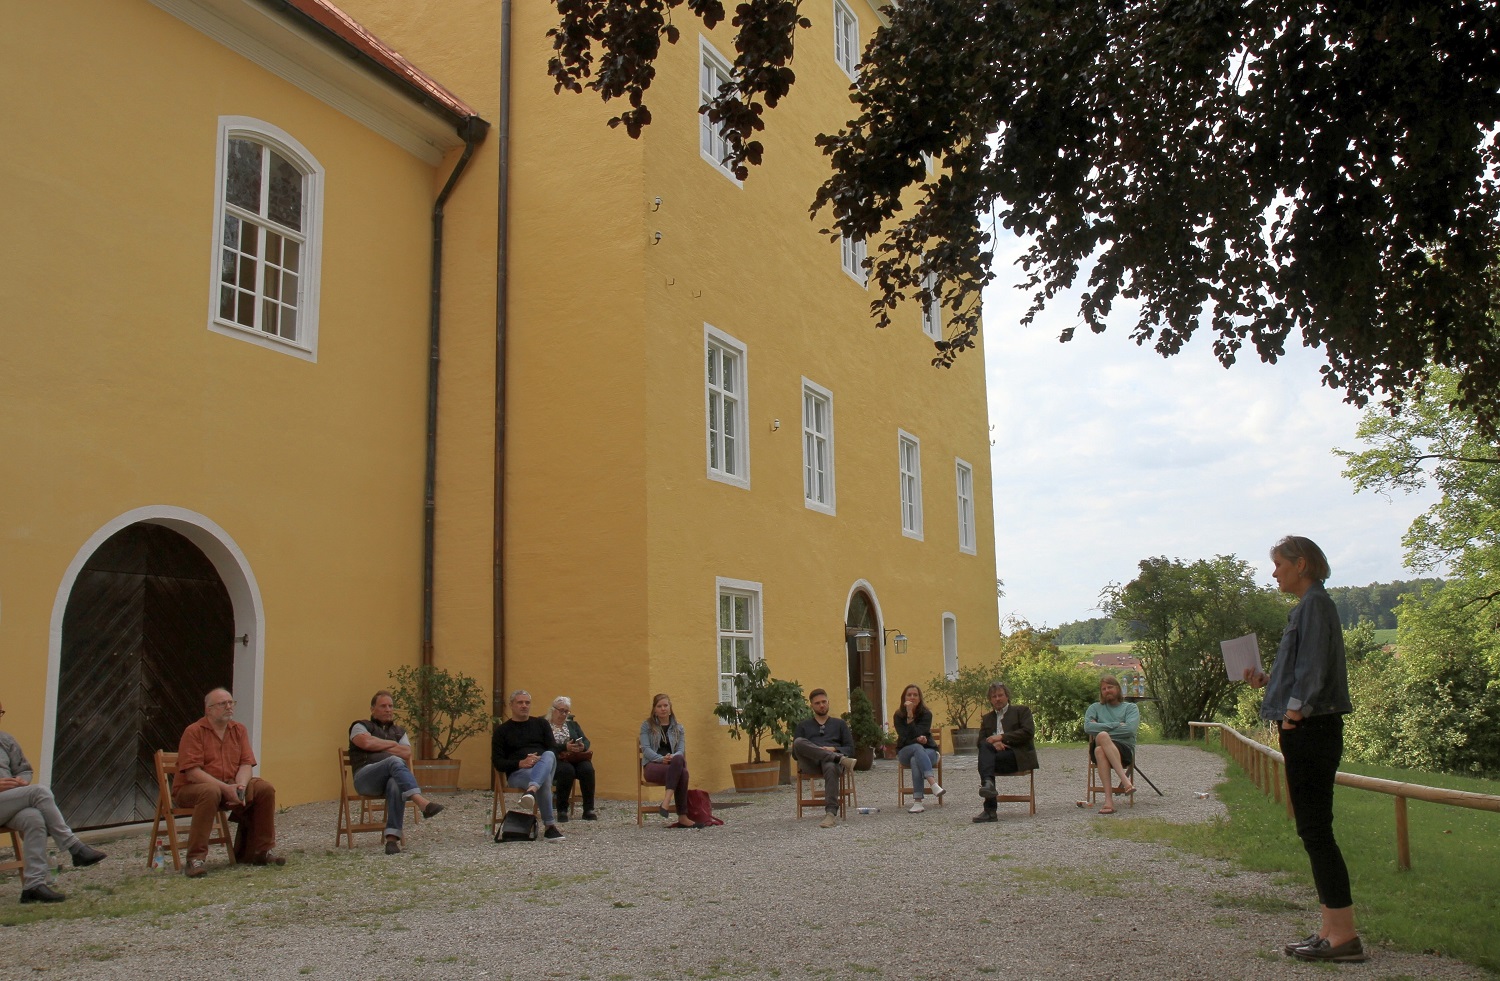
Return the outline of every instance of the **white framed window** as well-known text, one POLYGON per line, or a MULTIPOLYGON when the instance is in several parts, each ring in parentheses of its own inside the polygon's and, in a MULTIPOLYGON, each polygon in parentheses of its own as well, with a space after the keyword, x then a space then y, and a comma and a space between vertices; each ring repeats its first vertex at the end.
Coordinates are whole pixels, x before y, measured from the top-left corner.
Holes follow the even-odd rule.
POLYGON ((938 278, 935 272, 930 271, 922 277, 922 288, 925 294, 922 300, 922 331, 933 340, 942 340, 942 320, 938 278))
MULTIPOLYGON (((700 35, 700 87, 698 103, 699 110, 718 95, 722 87, 731 81, 731 65, 708 41, 700 35)), ((708 115, 699 111, 700 151, 702 157, 738 186, 742 183, 725 162, 729 149, 721 127, 711 121, 708 115)))
POLYGON ((835 514, 833 401, 831 392, 804 377, 802 381, 804 473, 804 498, 806 507, 829 514, 835 514))
POLYGON ((950 679, 956 678, 959 670, 959 665, 956 618, 951 612, 944 612, 942 616, 942 632, 945 675, 950 679))
POLYGON ((898 455, 900 487, 902 534, 919 540, 923 539, 922 493, 920 459, 920 442, 915 436, 898 429, 898 455))
POLYGON ((835 61, 852 80, 857 80, 860 55, 858 19, 849 5, 842 0, 833 0, 834 46, 835 61))
POLYGON ((960 458, 955 457, 958 531, 959 551, 971 555, 976 553, 976 536, 974 520, 973 468, 960 458))
POLYGON ((212 275, 208 329, 307 360, 316 361, 321 230, 324 169, 291 135, 268 123, 248 117, 220 116, 218 129, 212 275))
POLYGON ((761 583, 716 577, 717 605, 718 700, 737 704, 735 683, 741 656, 753 662, 762 659, 762 588, 761 583))
POLYGON ((841 236, 840 242, 841 264, 844 271, 862 287, 867 284, 867 273, 864 265, 867 254, 866 244, 863 238, 851 238, 847 236, 841 236))
POLYGON ((749 488, 749 452, 747 434, 746 350, 743 344, 705 323, 707 470, 708 478, 749 488))

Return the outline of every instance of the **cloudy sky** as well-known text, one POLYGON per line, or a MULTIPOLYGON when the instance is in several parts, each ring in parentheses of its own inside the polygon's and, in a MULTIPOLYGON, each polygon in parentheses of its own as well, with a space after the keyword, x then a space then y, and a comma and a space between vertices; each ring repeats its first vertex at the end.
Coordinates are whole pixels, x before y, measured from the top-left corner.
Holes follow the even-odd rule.
POLYGON ((1359 585, 1413 577, 1402 565, 1401 534, 1432 497, 1354 493, 1332 448, 1359 449, 1354 433, 1361 413, 1319 382, 1320 354, 1297 348, 1275 365, 1264 365, 1253 352, 1228 371, 1219 365, 1203 337, 1169 360, 1133 344, 1122 325, 1098 336, 1082 328, 1067 345, 1056 341, 1061 329, 1078 321, 1076 301, 1060 295, 1035 325, 1018 327, 1029 298, 1014 287, 1017 244, 996 257, 1004 278, 985 294, 985 340, 991 424, 998 576, 1006 582, 999 613, 1050 626, 1096 616, 1099 591, 1109 583, 1130 581, 1141 558, 1158 555, 1189 561, 1229 553, 1253 563, 1265 584, 1271 584, 1267 548, 1284 534, 1306 534, 1324 547, 1333 569, 1329 585, 1359 585))

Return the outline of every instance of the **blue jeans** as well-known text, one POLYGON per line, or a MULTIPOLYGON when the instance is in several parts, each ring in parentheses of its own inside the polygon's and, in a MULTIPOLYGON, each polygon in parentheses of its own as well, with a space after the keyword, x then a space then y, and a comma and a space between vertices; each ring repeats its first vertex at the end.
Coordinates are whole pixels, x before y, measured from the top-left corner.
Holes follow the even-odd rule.
POLYGON ((399 757, 391 756, 360 768, 354 775, 353 783, 356 791, 367 796, 386 796, 386 825, 385 834, 401 839, 406 802, 409 798, 420 793, 420 789, 406 762, 399 757))
POLYGON ((937 750, 913 742, 899 750, 897 756, 900 765, 907 766, 912 772, 913 797, 919 802, 924 799, 925 782, 933 773, 940 756, 937 750))
POLYGON ((506 780, 507 785, 521 790, 533 785, 539 787, 536 796, 543 825, 555 825, 555 816, 553 794, 553 776, 556 766, 556 758, 553 752, 547 751, 542 753, 537 764, 528 769, 518 769, 507 775, 506 780))

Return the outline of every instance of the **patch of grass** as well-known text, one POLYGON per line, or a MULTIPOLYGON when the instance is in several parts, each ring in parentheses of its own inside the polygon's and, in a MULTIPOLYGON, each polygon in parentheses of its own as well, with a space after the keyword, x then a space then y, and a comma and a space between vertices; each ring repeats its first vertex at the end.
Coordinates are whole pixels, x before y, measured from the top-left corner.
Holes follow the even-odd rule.
POLYGON ((1242 893, 1232 893, 1216 892, 1212 903, 1215 907, 1223 909, 1241 909, 1270 914, 1277 914, 1303 909, 1302 903, 1291 901, 1280 895, 1260 892, 1242 893))
MULTIPOLYGON (((1394 804, 1388 795, 1338 786, 1335 796, 1335 831, 1349 867, 1359 929, 1366 939, 1387 942, 1405 950, 1441 953, 1493 971, 1500 971, 1500 933, 1493 928, 1500 918, 1500 814, 1409 800, 1408 822, 1413 868, 1404 872, 1396 868, 1394 804)), ((1184 851, 1231 862, 1254 871, 1280 873, 1308 898, 1298 908, 1316 909, 1306 855, 1284 806, 1260 792, 1237 765, 1230 763, 1226 780, 1215 789, 1230 815, 1206 824, 1176 825, 1156 820, 1128 819, 1108 822, 1099 831, 1126 839, 1161 842, 1184 851)), ((1345 762, 1342 770, 1404 782, 1500 795, 1500 781, 1345 762)))
POLYGON ((1124 898, 1127 894, 1125 887, 1136 878, 1135 873, 1086 870, 1067 867, 1042 867, 1028 870, 1020 877, 1028 884, 1060 892, 1071 892, 1099 898, 1124 898))

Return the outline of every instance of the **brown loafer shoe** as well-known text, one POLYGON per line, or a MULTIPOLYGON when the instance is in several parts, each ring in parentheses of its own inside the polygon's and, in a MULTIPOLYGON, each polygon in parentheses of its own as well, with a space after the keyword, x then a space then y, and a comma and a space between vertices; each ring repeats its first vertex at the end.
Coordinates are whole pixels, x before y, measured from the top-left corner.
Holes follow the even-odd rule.
POLYGON ((206 876, 206 863, 202 860, 190 859, 185 862, 184 869, 185 876, 189 878, 196 878, 206 876))
POLYGON ((1336 946, 1331 945, 1327 939, 1321 939, 1312 945, 1295 948, 1292 952, 1292 956, 1300 960, 1309 961, 1343 962, 1363 962, 1366 958, 1360 938, 1356 937, 1336 946))
POLYGON ((250 864, 260 866, 272 865, 279 866, 283 866, 287 863, 285 857, 274 850, 269 850, 258 855, 254 856, 250 859, 250 864))

